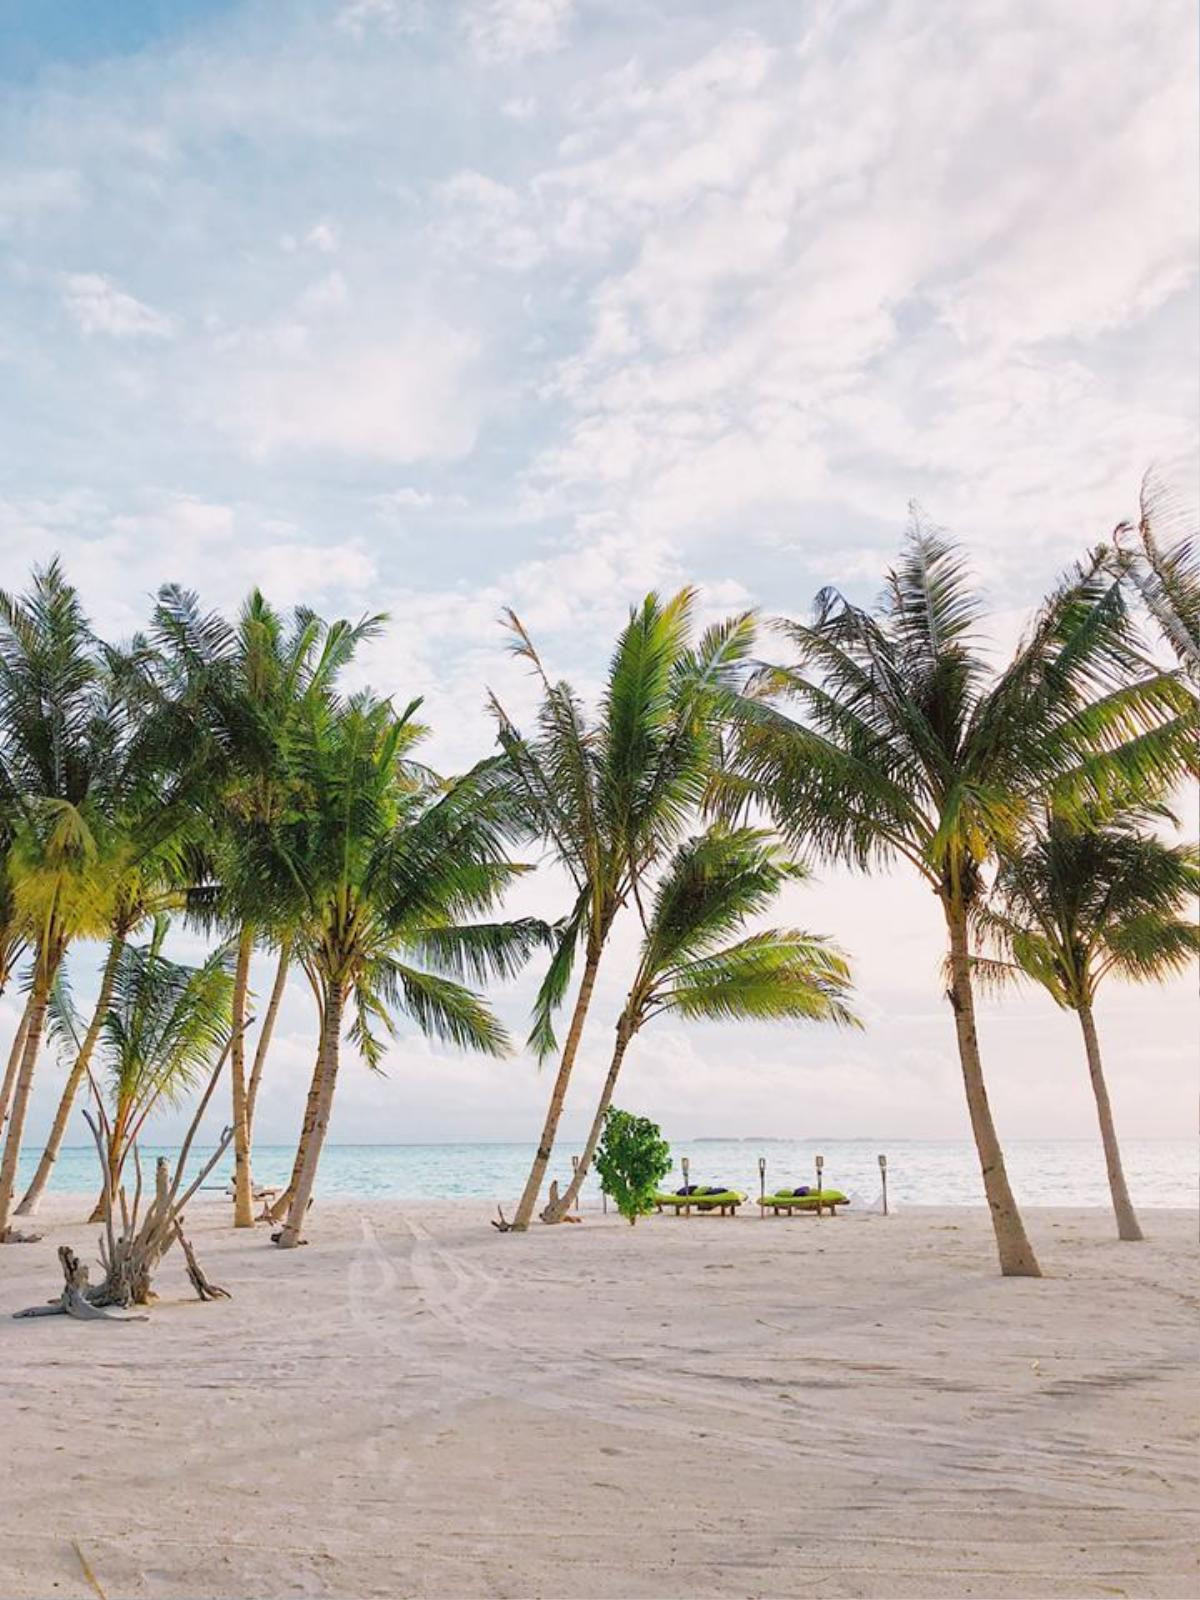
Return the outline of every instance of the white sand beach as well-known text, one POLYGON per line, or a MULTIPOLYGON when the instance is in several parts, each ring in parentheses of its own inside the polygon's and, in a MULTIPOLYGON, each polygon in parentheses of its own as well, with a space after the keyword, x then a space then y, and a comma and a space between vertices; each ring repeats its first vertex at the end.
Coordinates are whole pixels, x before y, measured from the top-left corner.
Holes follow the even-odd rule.
POLYGON ((88 1244, 81 1199, 48 1202, 42 1244, 0 1251, 5 1447, 0 1596, 92 1596, 75 1545, 109 1598, 201 1596, 803 1597, 1186 1597, 1198 1593, 1196 1218, 1179 1212, 1150 1212, 1145 1246, 1118 1245, 1104 1211, 1030 1212, 1046 1280, 1001 1280, 983 1211, 909 1211, 891 1218, 649 1218, 636 1227, 590 1212, 584 1225, 500 1237, 480 1202, 321 1204, 305 1251, 277 1253, 262 1230, 234 1234, 219 1198, 192 1209, 191 1232, 204 1267, 234 1298, 206 1305, 189 1298, 181 1261, 168 1260, 150 1322, 118 1327, 8 1315, 57 1291, 56 1244, 88 1244))

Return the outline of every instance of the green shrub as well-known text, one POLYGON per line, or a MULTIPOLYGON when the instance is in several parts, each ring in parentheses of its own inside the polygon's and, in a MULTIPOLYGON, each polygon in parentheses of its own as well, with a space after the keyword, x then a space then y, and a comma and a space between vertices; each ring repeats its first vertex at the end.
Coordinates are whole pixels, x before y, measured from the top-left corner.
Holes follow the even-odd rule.
POLYGON ((647 1118, 611 1107, 607 1111, 595 1164, 604 1192, 613 1199, 619 1211, 632 1224, 653 1208, 655 1192, 671 1167, 670 1149, 658 1126, 647 1118))

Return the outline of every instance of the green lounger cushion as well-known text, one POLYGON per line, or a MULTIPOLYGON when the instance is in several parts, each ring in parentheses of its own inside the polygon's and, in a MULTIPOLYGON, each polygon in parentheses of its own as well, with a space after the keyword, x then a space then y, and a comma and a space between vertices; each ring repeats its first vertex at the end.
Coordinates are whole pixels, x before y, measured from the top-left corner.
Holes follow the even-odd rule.
POLYGON ((813 1191, 805 1196, 783 1193, 765 1196, 760 1203, 780 1207, 791 1207, 797 1209, 816 1209, 819 1203, 822 1206, 845 1205, 849 1204, 848 1197, 840 1191, 832 1190, 813 1191))
POLYGON ((678 1208, 730 1205, 744 1203, 747 1195, 734 1191, 723 1191, 713 1194, 693 1194, 685 1196, 673 1194, 656 1194, 655 1204, 674 1206, 678 1208))

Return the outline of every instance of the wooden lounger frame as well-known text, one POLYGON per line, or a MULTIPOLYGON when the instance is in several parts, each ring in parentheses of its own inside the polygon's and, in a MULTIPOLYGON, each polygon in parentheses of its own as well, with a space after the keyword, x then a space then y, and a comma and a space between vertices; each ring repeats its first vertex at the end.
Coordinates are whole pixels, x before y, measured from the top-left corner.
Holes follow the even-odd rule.
POLYGON ((807 1197, 794 1197, 794 1203, 789 1205, 785 1197, 768 1197, 759 1198, 758 1203, 763 1214, 776 1214, 783 1213, 790 1216, 796 1213, 815 1216, 827 1214, 836 1215, 838 1206, 849 1205, 849 1200, 836 1202, 824 1201, 819 1205, 805 1205, 801 1202, 807 1197))
POLYGON ((655 1209, 660 1214, 669 1211, 679 1214, 688 1215, 694 1206, 697 1211, 712 1212, 716 1211, 723 1215, 732 1215, 736 1213, 739 1206, 747 1203, 745 1199, 730 1201, 711 1200, 707 1201, 702 1197, 679 1197, 679 1203, 675 1204, 669 1201, 655 1201, 655 1209))

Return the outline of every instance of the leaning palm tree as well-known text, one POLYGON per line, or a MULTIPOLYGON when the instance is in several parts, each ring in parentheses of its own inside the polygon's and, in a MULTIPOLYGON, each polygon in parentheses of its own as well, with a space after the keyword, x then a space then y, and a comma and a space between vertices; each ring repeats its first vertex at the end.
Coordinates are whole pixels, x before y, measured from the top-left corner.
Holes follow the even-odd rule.
POLYGON ((129 790, 147 782, 146 770, 136 758, 137 732, 75 593, 56 562, 35 573, 29 594, 19 598, 0 593, 0 810, 9 820, 8 877, 16 913, 28 937, 31 971, 8 1128, 0 1170, 0 1242, 8 1238, 17 1167, 32 1083, 51 993, 67 948, 78 938, 103 937, 109 927, 119 886, 144 843, 129 837, 114 821, 128 803, 129 790))
POLYGON ((482 764, 459 780, 443 783, 413 759, 412 749, 425 731, 415 720, 417 701, 397 717, 390 704, 362 693, 340 707, 315 697, 306 704, 295 742, 295 767, 306 801, 280 825, 278 861, 303 894, 306 908, 296 945, 317 997, 320 1026, 313 1122, 291 1193, 288 1217, 276 1240, 283 1248, 298 1245, 329 1123, 348 1012, 353 1019, 348 1035, 370 1065, 378 1065, 396 1012, 406 1013, 427 1036, 488 1054, 501 1056, 510 1048, 506 1033, 481 998, 459 979, 512 974, 549 935, 534 918, 499 924, 463 921, 488 910, 523 868, 509 862, 504 844, 512 823, 497 758, 482 764))
POLYGON ((201 803, 209 831, 211 883, 194 905, 198 919, 228 932, 237 942, 232 1008, 231 1075, 235 1162, 234 1226, 253 1226, 251 1152, 253 1117, 259 1085, 292 958, 294 925, 301 899, 272 861, 277 826, 296 799, 289 747, 304 706, 311 697, 328 698, 358 645, 379 630, 381 617, 329 624, 301 607, 288 622, 254 589, 232 627, 215 613, 202 614, 196 595, 170 585, 159 592, 153 634, 162 659, 161 700, 173 710, 179 734, 202 743, 211 754, 210 778, 201 803), (252 960, 263 948, 273 948, 277 963, 249 1077, 246 1068, 247 1016, 252 960))
POLYGON ((734 812, 751 796, 762 797, 789 843, 865 871, 901 860, 918 872, 938 898, 948 934, 950 999, 969 1115, 1003 1274, 1038 1276, 1040 1271, 1012 1192, 989 1103, 975 1023, 970 922, 997 851, 1013 846, 1033 809, 1056 791, 1062 803, 1107 802, 1179 771, 1191 756, 1196 701, 1176 674, 1155 670, 1138 648, 1119 583, 1105 572, 1099 555, 1064 579, 1005 668, 995 672, 975 638, 981 609, 960 550, 916 520, 876 612, 867 611, 830 589, 819 594, 812 622, 780 624, 798 659, 759 676, 759 694, 740 706, 737 774, 724 786, 724 807, 734 812), (768 701, 773 694, 799 709, 794 717, 768 701))
MULTIPOLYGON (((104 1190, 92 1220, 115 1202, 126 1166, 148 1119, 162 1103, 178 1104, 211 1069, 227 1038, 232 981, 228 948, 214 951, 199 968, 178 963, 163 954, 171 922, 163 915, 155 917, 147 944, 125 944, 118 957, 108 1005, 101 1019, 95 1070, 87 1073, 106 1114, 104 1190)), ((76 1057, 86 1032, 64 985, 59 984, 55 999, 55 1028, 62 1041, 76 1057)))
POLYGON ((122 650, 102 645, 105 690, 126 731, 110 776, 107 830, 113 872, 107 941, 96 1002, 68 1073, 35 1174, 15 1213, 22 1216, 34 1214, 49 1181, 80 1089, 84 1082, 112 996, 119 960, 128 940, 154 915, 180 906, 196 874, 197 798, 205 792, 208 774, 205 753, 193 743, 183 747, 173 738, 169 721, 146 693, 146 674, 154 658, 147 642, 139 636, 122 650))
POLYGON ((594 1156, 628 1047, 641 1028, 656 1015, 672 1015, 688 1020, 812 1021, 859 1026, 847 1003, 851 985, 848 965, 842 954, 824 938, 794 929, 770 929, 730 941, 753 918, 765 911, 785 883, 802 881, 809 875, 760 829, 714 827, 684 843, 669 861, 654 893, 635 977, 616 1025, 615 1042, 608 1072, 584 1149, 560 1206, 565 1210, 574 1203, 594 1156))
MULTIPOLYGON (((10 842, 6 823, 0 823, 5 836, 0 842, 0 996, 5 992, 24 955, 27 942, 27 930, 23 927, 9 876, 8 857, 10 842)), ((2 1135, 7 1119, 9 1105, 20 1059, 29 1000, 27 995, 20 1009, 18 1025, 9 1049, 7 1063, 0 1081, 0 1135, 2 1135)))
POLYGON ((1150 473, 1142 483, 1138 524, 1121 523, 1114 532, 1117 570, 1131 582, 1194 685, 1200 685, 1200 559, 1197 554, 1194 511, 1150 473))
MULTIPOLYGON (((753 618, 747 613, 708 629, 696 646, 690 642, 696 595, 686 588, 665 603, 652 593, 630 616, 612 658, 599 715, 591 720, 569 683, 551 681, 525 629, 513 613, 507 614, 516 653, 531 664, 543 690, 534 734, 524 739, 493 696, 501 746, 507 757, 510 795, 526 830, 545 843, 574 886, 573 907, 558 927, 555 947, 536 1001, 530 1043, 540 1061, 557 1049, 552 1016, 566 995, 578 951, 584 956, 581 977, 535 1156, 511 1226, 516 1232, 528 1228, 545 1176, 603 955, 615 920, 626 905, 639 900, 645 875, 682 836, 704 794, 718 747, 720 709, 740 682, 753 639, 753 618)), ((562 1209, 551 1206, 544 1218, 556 1221, 562 1209)))
POLYGON ((1135 1242, 1143 1237, 1127 1188, 1093 1013, 1099 984, 1111 974, 1133 981, 1161 981, 1186 969, 1200 951, 1200 934, 1193 903, 1200 890, 1200 853, 1195 846, 1169 846, 1130 816, 1090 828, 1053 815, 1041 823, 1019 852, 1002 860, 990 901, 980 909, 980 929, 1000 958, 979 963, 980 977, 1000 984, 1025 979, 1041 984, 1060 1007, 1075 1012, 1079 1020, 1100 1128, 1113 1207, 1120 1239, 1135 1242))
POLYGON ((186 867, 186 821, 162 795, 140 793, 134 805, 116 818, 116 828, 125 834, 129 847, 125 852, 127 867, 113 887, 113 906, 98 991, 89 1022, 79 1031, 78 1042, 36 1171, 16 1210, 16 1216, 35 1215, 53 1171, 80 1088, 84 1084, 113 995, 122 957, 130 938, 149 920, 183 904, 188 878, 186 867))

